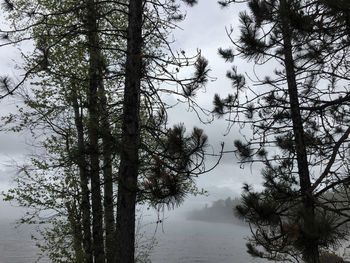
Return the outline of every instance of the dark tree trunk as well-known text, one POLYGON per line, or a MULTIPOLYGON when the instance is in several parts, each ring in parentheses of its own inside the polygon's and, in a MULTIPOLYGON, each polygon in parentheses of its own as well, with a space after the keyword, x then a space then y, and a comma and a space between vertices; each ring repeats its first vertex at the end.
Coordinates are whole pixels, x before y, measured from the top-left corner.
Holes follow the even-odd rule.
POLYGON ((103 82, 102 66, 103 66, 100 55, 98 36, 97 16, 96 5, 95 1, 91 0, 88 2, 87 25, 87 31, 89 55, 89 79, 88 102, 88 110, 89 114, 88 123, 89 150, 90 160, 91 189, 92 209, 92 213, 93 221, 92 225, 93 233, 93 247, 94 263, 105 263, 104 243, 103 234, 103 217, 101 191, 101 183, 99 171, 100 171, 99 162, 99 147, 98 143, 99 135, 99 109, 98 105, 99 101, 98 91, 103 82))
POLYGON ((86 155, 85 145, 84 140, 84 131, 82 119, 82 114, 80 114, 80 109, 78 101, 77 91, 74 89, 77 87, 72 87, 72 102, 74 110, 75 118, 75 124, 77 132, 78 142, 78 147, 77 162, 79 169, 80 182, 81 192, 81 207, 82 218, 83 238, 84 262, 89 263, 93 263, 92 253, 91 234, 91 224, 90 215, 91 217, 90 208, 90 194, 88 185, 89 183, 89 176, 87 168, 86 155))
MULTIPOLYGON (((296 79, 292 46, 292 32, 290 28, 290 23, 288 17, 288 8, 286 0, 281 0, 281 7, 282 29, 284 49, 284 60, 287 77, 288 90, 290 101, 292 124, 293 122, 293 129, 297 162, 300 184, 300 188, 303 200, 304 212, 307 216, 304 221, 304 227, 307 229, 311 229, 314 222, 315 215, 314 212, 314 204, 312 197, 311 185, 307 155, 304 130, 301 116, 298 89, 296 79)), ((307 263, 319 263, 319 254, 317 240, 310 239, 303 255, 307 263)))
POLYGON ((114 213, 113 192, 112 158, 113 156, 113 141, 109 119, 109 113, 105 91, 102 85, 100 92, 100 96, 101 132, 103 152, 103 164, 104 186, 104 215, 105 227, 106 257, 107 263, 114 263, 115 257, 115 217, 114 213))
POLYGON ((68 221, 69 221, 73 237, 73 249, 75 253, 76 258, 75 259, 75 263, 85 263, 85 254, 83 251, 82 243, 83 237, 82 231, 81 220, 79 213, 80 213, 80 209, 77 209, 77 208, 75 204, 71 206, 72 205, 68 204, 65 206, 67 207, 68 215, 68 221))
POLYGON ((142 46, 142 26, 143 0, 134 0, 129 2, 129 15, 127 33, 127 53, 125 73, 125 86, 123 106, 122 140, 121 151, 121 158, 118 182, 117 217, 116 224, 116 263, 134 263, 135 251, 135 211, 136 203, 137 181, 139 166, 140 126, 140 118, 139 114, 140 104, 140 91, 142 72, 142 56, 141 52, 142 46))

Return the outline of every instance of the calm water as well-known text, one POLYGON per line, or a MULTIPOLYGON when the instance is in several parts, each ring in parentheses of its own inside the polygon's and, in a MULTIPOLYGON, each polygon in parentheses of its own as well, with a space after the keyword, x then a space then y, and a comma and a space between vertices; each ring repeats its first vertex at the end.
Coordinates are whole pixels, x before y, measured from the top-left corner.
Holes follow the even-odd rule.
MULTIPOLYGON (((249 235, 249 230, 247 227, 230 224, 220 223, 209 223, 196 221, 178 220, 166 221, 163 226, 159 226, 156 235, 157 242, 151 254, 152 263, 265 263, 269 261, 251 258, 246 252, 245 243, 245 237, 249 235)), ((37 250, 34 243, 30 239, 30 233, 34 229, 26 227, 18 229, 14 229, 14 225, 8 222, 0 221, 0 263, 34 263, 37 259, 37 250)), ((152 236, 155 226, 151 224, 143 228, 140 232, 145 233, 145 238, 152 236)), ((40 263, 48 263, 50 262, 46 259, 40 261, 40 263)), ((339 254, 344 254, 341 250, 339 254)))
MULTIPOLYGON (((171 221, 164 224, 164 234, 161 230, 156 235, 159 243, 154 250, 151 257, 153 263, 243 263, 263 263, 272 262, 266 260, 253 258, 247 253, 245 245, 247 236, 250 236, 250 231, 248 227, 225 223, 213 223, 194 221, 180 220, 182 221, 171 221)), ((350 242, 345 242, 336 252, 338 255, 343 257, 346 262, 350 262, 350 242)))
POLYGON ((257 263, 268 262, 263 260, 254 259, 246 253, 245 243, 246 243, 245 237, 249 235, 249 229, 246 227, 222 223, 211 223, 196 221, 178 220, 180 221, 172 221, 164 223, 164 232, 160 229, 156 235, 158 243, 153 252, 151 257, 153 263, 214 263, 218 262, 223 263, 248 263, 253 262, 257 263))
MULTIPOLYGON (((157 243, 151 255, 152 263, 202 263, 231 263, 254 262, 258 263, 263 261, 255 260, 246 254, 245 243, 244 237, 249 234, 248 228, 231 224, 211 223, 182 220, 177 221, 176 220, 164 222, 163 227, 159 226, 157 234, 157 243)), ((0 263, 34 263, 37 258, 36 254, 37 250, 34 243, 30 239, 30 233, 34 229, 26 228, 14 229, 14 225, 7 222, 0 222, 0 263)), ((146 232, 146 236, 154 232, 154 224, 142 229, 146 232)), ((40 263, 48 263, 48 260, 41 260, 40 263)))
MULTIPOLYGON (((33 228, 27 227, 23 227, 19 229, 15 229, 14 224, 6 221, 0 221, 0 263, 34 263, 38 258, 37 253, 38 251, 35 245, 35 243, 30 240, 30 234, 33 230, 33 228)), ((48 263, 48 260, 40 260, 39 263, 48 263)))

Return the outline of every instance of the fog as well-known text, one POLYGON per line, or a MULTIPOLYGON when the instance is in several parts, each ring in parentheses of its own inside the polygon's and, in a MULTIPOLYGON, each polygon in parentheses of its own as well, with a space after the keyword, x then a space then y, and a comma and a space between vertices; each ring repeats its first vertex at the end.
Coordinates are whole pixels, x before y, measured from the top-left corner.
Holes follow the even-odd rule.
POLYGON ((242 219, 238 217, 235 211, 235 206, 242 204, 239 198, 233 199, 229 197, 225 199, 220 199, 215 201, 210 204, 206 204, 204 207, 187 212, 186 219, 194 221, 199 221, 215 223, 229 223, 246 226, 246 225, 242 219))
MULTIPOLYGON (((156 230, 156 243, 150 252, 153 263, 210 262, 226 263, 231 262, 256 262, 245 251, 245 239, 249 234, 249 230, 246 226, 236 225, 221 219, 214 222, 187 220, 189 213, 203 209, 206 205, 210 207, 213 201, 229 197, 234 198, 240 196, 243 183, 250 183, 256 188, 261 187, 260 166, 254 166, 240 167, 235 156, 227 153, 221 160, 220 164, 212 171, 198 177, 196 181, 199 189, 206 189, 207 195, 187 196, 183 204, 173 209, 166 208, 157 212, 145 206, 139 207, 140 224, 142 228, 140 233, 145 233, 144 239, 146 248, 150 239, 156 230)), ((214 94, 220 93, 224 96, 231 91, 231 82, 225 78, 226 71, 232 66, 226 63, 218 56, 217 51, 219 47, 227 47, 231 45, 224 28, 236 23, 237 14, 241 8, 221 9, 216 2, 203 0, 195 7, 187 10, 187 18, 174 33, 175 44, 173 48, 186 50, 187 54, 195 53, 197 48, 201 49, 203 56, 209 60, 211 70, 210 74, 214 81, 209 83, 205 92, 197 94, 198 104, 210 110, 214 94)), ((24 226, 16 230, 13 223, 26 211, 22 208, 18 208, 15 204, 5 203, 0 196, 0 229, 3 237, 0 241, 0 263, 30 263, 35 261, 36 256, 33 242, 29 242, 31 233, 35 233, 35 229, 24 226)), ((228 132, 228 123, 224 120, 214 120, 209 126, 201 123, 194 112, 188 111, 187 105, 180 105, 169 112, 169 124, 183 122, 189 132, 194 125, 202 128, 208 136, 211 147, 209 151, 217 153, 223 141, 227 150, 232 149, 234 139, 243 137, 236 127, 228 132)), ((15 186, 12 179, 16 176, 17 170, 16 165, 24 162, 26 157, 31 150, 27 143, 31 139, 26 135, 0 132, 0 139, 1 146, 0 153, 0 192, 15 186)), ((20 59, 18 54, 13 50, 0 49, 0 71, 15 77, 14 67, 20 59)), ((13 110, 13 102, 7 100, 0 112, 5 114, 13 110)), ((218 157, 208 159, 206 164, 207 168, 214 167, 218 157)), ((241 71, 248 70, 246 66, 242 64, 241 71)), ((231 211, 224 213, 227 219, 231 211)), ((240 63, 238 58, 235 63, 240 63)))

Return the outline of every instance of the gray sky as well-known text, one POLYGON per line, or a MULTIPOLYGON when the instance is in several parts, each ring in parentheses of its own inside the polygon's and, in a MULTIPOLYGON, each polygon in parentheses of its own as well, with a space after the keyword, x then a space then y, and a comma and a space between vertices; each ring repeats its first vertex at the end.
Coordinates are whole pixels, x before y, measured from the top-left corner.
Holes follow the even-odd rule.
MULTIPOLYGON (((202 55, 209 60, 211 71, 210 75, 218 80, 209 82, 205 93, 199 92, 197 96, 198 103, 205 108, 212 109, 213 94, 218 93, 224 96, 231 91, 231 83, 225 76, 227 70, 232 66, 220 58, 217 51, 219 47, 226 48, 232 46, 224 28, 232 26, 238 30, 237 15, 242 6, 238 5, 223 9, 219 6, 215 0, 200 0, 198 5, 192 8, 187 8, 187 19, 178 25, 184 30, 174 30, 174 37, 177 41, 174 46, 179 49, 185 50, 187 54, 194 54, 198 48, 202 50, 202 55)), ((225 198, 229 196, 239 196, 243 182, 258 186, 261 182, 259 168, 254 166, 247 166, 242 170, 233 154, 224 156, 218 167, 210 173, 200 176, 197 181, 199 188, 203 188, 209 191, 210 197, 189 197, 182 208, 176 211, 182 211, 186 209, 201 206, 219 198, 225 198)), ((216 120, 210 125, 203 125, 197 119, 194 113, 188 112, 186 106, 182 105, 171 111, 169 116, 172 123, 184 122, 189 131, 194 124, 204 129, 214 149, 219 149, 220 143, 225 141, 225 149, 230 150, 233 146, 233 141, 241 136, 237 127, 233 127, 227 135, 227 123, 224 119, 216 120)), ((18 162, 23 159, 26 153, 30 152, 30 148, 25 144, 25 136, 18 134, 12 134, 0 132, 0 191, 6 190, 10 184, 11 179, 15 174, 14 169, 4 165, 11 163, 14 159, 18 162)), ((16 49, 0 48, 0 72, 9 74, 13 76, 19 73, 13 68, 20 58, 16 49)), ((0 199, 0 217, 18 217, 18 209, 12 208, 0 199)), ((1 113, 12 111, 14 106, 9 100, 3 100, 1 104, 1 113)), ((235 63, 241 72, 251 70, 251 65, 247 65, 236 59, 235 63)), ((208 167, 214 163, 215 159, 208 159, 208 167)), ((176 213, 174 210, 171 214, 176 213)))
MULTIPOLYGON (((185 50, 195 52, 196 48, 200 48, 204 57, 208 59, 211 70, 210 75, 217 80, 213 82, 209 82, 205 93, 198 93, 198 102, 206 108, 210 109, 214 108, 212 103, 215 92, 223 96, 231 92, 231 83, 225 76, 227 71, 231 68, 232 64, 226 63, 218 54, 218 47, 227 48, 232 46, 224 28, 229 28, 233 25, 234 32, 238 32, 238 14, 245 6, 237 4, 224 9, 219 6, 216 1, 201 0, 195 7, 187 9, 187 16, 185 21, 180 24, 183 30, 178 30, 174 33, 178 46, 185 50)), ((227 154, 222 160, 219 166, 213 171, 198 178, 198 186, 209 190, 211 196, 208 200, 226 197, 230 195, 240 195, 242 183, 249 183, 257 186, 261 184, 259 167, 246 165, 245 169, 241 169, 234 154, 227 154)), ((233 147, 233 141, 242 137, 237 126, 234 126, 227 135, 227 123, 224 119, 216 120, 211 125, 200 125, 193 113, 188 115, 188 117, 184 114, 174 114, 170 116, 172 121, 177 122, 185 122, 188 131, 192 125, 197 125, 204 129, 209 138, 210 143, 218 150, 220 142, 225 142, 225 149, 230 151, 233 147)), ((240 72, 251 71, 252 66, 242 62, 240 59, 235 59, 234 65, 238 66, 240 72)), ((212 164, 213 160, 207 162, 212 164)))

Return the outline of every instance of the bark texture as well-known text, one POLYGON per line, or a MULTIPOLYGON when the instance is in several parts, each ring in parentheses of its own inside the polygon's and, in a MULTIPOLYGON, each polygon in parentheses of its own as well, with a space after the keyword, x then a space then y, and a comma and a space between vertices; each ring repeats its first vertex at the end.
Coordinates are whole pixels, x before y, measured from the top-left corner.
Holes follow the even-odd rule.
POLYGON ((103 66, 100 55, 98 36, 98 26, 97 22, 98 14, 96 10, 96 4, 94 0, 90 0, 87 4, 88 9, 87 16, 87 31, 89 55, 89 79, 88 102, 88 109, 89 115, 88 126, 89 148, 88 150, 90 158, 91 191, 92 209, 93 251, 94 263, 105 263, 104 241, 103 234, 103 216, 101 190, 101 185, 99 161, 99 147, 98 143, 99 135, 99 109, 98 105, 99 101, 98 91, 102 84, 103 80, 102 68, 103 66))
POLYGON ((117 217, 116 224, 116 262, 121 263, 134 263, 135 251, 135 214, 137 187, 137 182, 139 165, 140 131, 140 90, 142 74, 142 28, 143 0, 134 0, 129 2, 129 13, 127 33, 127 54, 125 72, 125 86, 123 106, 121 158, 118 185, 117 217))

